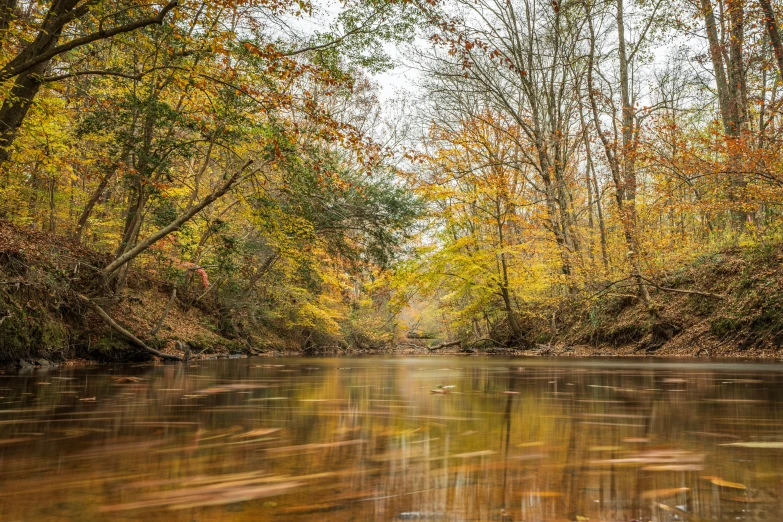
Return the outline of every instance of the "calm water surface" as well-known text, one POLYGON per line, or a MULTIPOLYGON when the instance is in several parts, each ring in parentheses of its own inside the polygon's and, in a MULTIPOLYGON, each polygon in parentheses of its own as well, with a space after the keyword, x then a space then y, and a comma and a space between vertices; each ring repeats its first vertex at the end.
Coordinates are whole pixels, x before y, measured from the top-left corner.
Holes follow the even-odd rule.
POLYGON ((783 519, 783 364, 653 362, 645 360, 583 359, 579 360, 447 358, 344 358, 336 359, 255 359, 208 361, 189 365, 121 366, 0 375, 0 520, 5 521, 318 521, 426 520, 437 521, 675 521, 778 521, 783 519))

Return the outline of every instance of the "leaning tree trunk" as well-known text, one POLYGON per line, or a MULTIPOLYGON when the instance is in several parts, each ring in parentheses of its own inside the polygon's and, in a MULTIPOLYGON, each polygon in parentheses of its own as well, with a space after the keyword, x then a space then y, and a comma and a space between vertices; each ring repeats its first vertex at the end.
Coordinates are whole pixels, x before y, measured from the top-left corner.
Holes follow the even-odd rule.
POLYGON ((41 83, 38 79, 45 69, 48 63, 43 63, 20 75, 15 79, 13 87, 0 108, 0 168, 10 159, 11 152, 10 148, 16 138, 21 127, 33 103, 34 99, 41 87, 41 83))
POLYGON ((228 192, 231 187, 239 181, 240 177, 248 167, 253 163, 249 160, 223 183, 209 195, 203 199, 200 203, 189 208, 168 225, 136 244, 135 246, 119 256, 106 267, 102 272, 103 279, 107 281, 109 277, 158 241, 176 231, 184 224, 205 208, 228 192))
POLYGON ((77 241, 81 243, 84 230, 95 206, 104 193, 109 182, 113 177, 116 171, 115 169, 112 169, 104 175, 95 191, 94 191, 84 208, 77 222, 74 234, 77 241))
POLYGON ((775 13, 774 12, 770 0, 760 0, 760 3, 763 9, 765 18, 765 22, 773 49, 779 73, 783 79, 783 44, 778 30, 775 13))

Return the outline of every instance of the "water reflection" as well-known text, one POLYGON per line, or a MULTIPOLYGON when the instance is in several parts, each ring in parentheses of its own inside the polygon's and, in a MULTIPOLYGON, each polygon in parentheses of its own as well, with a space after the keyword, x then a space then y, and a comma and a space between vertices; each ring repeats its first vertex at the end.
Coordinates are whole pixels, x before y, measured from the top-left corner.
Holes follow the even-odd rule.
POLYGON ((0 376, 0 520, 288 521, 305 520, 562 521, 779 520, 783 509, 783 378, 778 365, 686 365, 584 360, 562 364, 542 359, 330 359, 213 361, 184 366, 128 366, 0 376))

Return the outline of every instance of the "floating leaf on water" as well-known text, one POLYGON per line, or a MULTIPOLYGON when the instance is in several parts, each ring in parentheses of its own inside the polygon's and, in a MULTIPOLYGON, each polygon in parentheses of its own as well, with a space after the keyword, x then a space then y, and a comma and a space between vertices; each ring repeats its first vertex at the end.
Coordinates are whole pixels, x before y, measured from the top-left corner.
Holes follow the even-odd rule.
POLYGON ((315 449, 322 449, 362 444, 366 443, 367 441, 363 439, 357 439, 355 440, 351 440, 328 443, 316 443, 282 447, 268 448, 267 451, 272 452, 305 451, 315 449))
POLYGON ((404 520, 426 520, 430 519, 434 520, 438 520, 443 518, 443 513, 433 512, 420 512, 404 512, 397 515, 397 519, 404 520))
POLYGON ((707 402, 724 403, 763 403, 766 402, 761 400, 747 399, 707 399, 706 398, 707 402))
POLYGON ((117 383, 136 383, 144 381, 145 379, 139 377, 131 376, 126 376, 122 377, 116 377, 112 379, 117 383))
POLYGON ((269 384, 253 384, 237 383, 235 384, 229 384, 207 388, 194 392, 197 394, 206 395, 210 395, 234 391, 247 390, 263 388, 268 388, 269 384))
POLYGON ((700 520, 695 518, 683 509, 681 509, 685 506, 669 506, 665 504, 660 503, 656 503, 656 506, 661 509, 670 513, 672 513, 679 517, 681 516, 686 519, 691 519, 700 520))
POLYGON ((742 489, 744 490, 748 488, 745 485, 738 483, 727 481, 717 477, 711 478, 711 483, 720 487, 730 488, 735 489, 742 489))
POLYGON ((673 496, 685 492, 690 491, 690 488, 684 487, 678 488, 670 488, 653 490, 645 491, 641 493, 641 499, 663 498, 673 496))
POLYGON ((737 439, 741 438, 734 435, 718 433, 708 432, 696 432, 693 431, 685 433, 696 435, 700 435, 706 437, 719 438, 723 438, 737 439))
POLYGON ((257 498, 282 494, 302 484, 297 482, 288 482, 288 483, 243 487, 238 488, 233 486, 206 488, 187 488, 170 491, 160 492, 147 499, 123 504, 104 506, 98 509, 102 512, 112 512, 157 507, 164 507, 171 510, 186 509, 195 507, 226 504, 251 500, 257 498))
POLYGON ((523 491, 518 493, 520 495, 524 497, 552 498, 561 497, 564 495, 560 492, 550 491, 523 491))
POLYGON ((743 442, 733 443, 721 444, 721 446, 731 446, 751 448, 768 449, 783 449, 783 442, 777 441, 773 442, 743 442))
POLYGON ((18 437, 16 438, 4 439, 0 439, 0 446, 8 445, 12 444, 21 443, 32 440, 34 439, 31 437, 18 437))
POLYGON ((232 438, 247 438, 267 435, 273 433, 280 431, 280 428, 260 428, 243 433, 232 436, 232 438))
POLYGON ((457 454, 453 455, 453 457, 458 458, 467 458, 485 456, 495 454, 496 452, 492 450, 483 450, 481 451, 472 452, 457 454))
POLYGON ((662 465, 653 465, 640 468, 644 471, 701 471, 705 468, 703 465, 695 464, 666 464, 662 465))
POLYGON ((308 504, 300 506, 287 507, 280 510, 277 515, 283 514, 292 516, 311 515, 341 510, 346 508, 348 505, 331 502, 315 504, 308 504))
POLYGON ((735 496, 727 498, 729 501, 746 503, 761 504, 765 503, 769 504, 778 502, 776 501, 778 500, 770 499, 751 498, 744 496, 735 496))

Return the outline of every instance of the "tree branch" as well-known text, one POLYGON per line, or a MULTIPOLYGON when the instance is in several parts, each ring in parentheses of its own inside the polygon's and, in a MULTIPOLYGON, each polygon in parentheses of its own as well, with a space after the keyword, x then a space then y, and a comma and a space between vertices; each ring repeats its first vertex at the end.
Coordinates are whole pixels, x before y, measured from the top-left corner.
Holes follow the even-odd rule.
POLYGON ((177 292, 176 286, 173 290, 169 300, 162 314, 156 324, 150 332, 149 334, 150 338, 155 336, 162 326, 173 305, 176 298, 177 292))
POLYGON ((121 267, 129 262, 158 241, 177 230, 199 212, 225 194, 238 180, 241 174, 254 162, 249 160, 220 186, 198 204, 188 209, 171 223, 140 242, 137 245, 118 257, 105 268, 101 273, 105 280, 121 267))
POLYGON ((430 351, 434 351, 453 346, 456 346, 461 345, 462 341, 456 340, 458 341, 452 341, 439 344, 428 348, 430 351))
POLYGON ((142 341, 111 318, 106 311, 90 299, 85 296, 80 294, 76 294, 79 299, 100 316, 103 321, 113 330, 122 336, 133 345, 143 349, 164 360, 184 361, 180 356, 163 353, 148 346, 142 341))
POLYGON ((646 281, 646 284, 655 288, 662 291, 692 295, 697 295, 719 299, 725 299, 726 296, 719 294, 712 293, 692 290, 687 290, 664 287, 660 286, 649 279, 643 276, 639 276, 642 280, 646 281))
POLYGON ((55 46, 47 51, 30 58, 24 62, 10 68, 4 68, 0 70, 0 82, 3 82, 55 57, 71 50, 99 40, 110 38, 116 35, 133 31, 150 25, 161 24, 168 12, 178 5, 177 0, 173 0, 161 9, 157 16, 140 20, 135 22, 105 30, 101 29, 94 33, 78 38, 73 39, 65 43, 55 46))
POLYGON ((759 0, 764 12, 764 21, 768 31, 778 67, 779 74, 783 75, 783 45, 781 42, 781 38, 778 30, 776 17, 773 9, 770 0, 759 0))
POLYGON ((115 71, 101 70, 87 70, 72 72, 54 76, 42 77, 38 80, 43 83, 53 82, 80 76, 91 75, 113 76, 135 80, 141 80, 143 76, 161 68, 157 67, 137 74, 124 73, 115 71))

